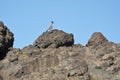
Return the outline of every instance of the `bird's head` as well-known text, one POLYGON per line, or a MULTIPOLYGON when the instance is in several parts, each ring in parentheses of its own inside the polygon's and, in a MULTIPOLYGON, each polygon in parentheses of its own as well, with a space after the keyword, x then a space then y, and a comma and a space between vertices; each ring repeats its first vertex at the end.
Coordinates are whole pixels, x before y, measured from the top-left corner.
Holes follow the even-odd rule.
POLYGON ((51 21, 52 24, 55 22, 51 21))

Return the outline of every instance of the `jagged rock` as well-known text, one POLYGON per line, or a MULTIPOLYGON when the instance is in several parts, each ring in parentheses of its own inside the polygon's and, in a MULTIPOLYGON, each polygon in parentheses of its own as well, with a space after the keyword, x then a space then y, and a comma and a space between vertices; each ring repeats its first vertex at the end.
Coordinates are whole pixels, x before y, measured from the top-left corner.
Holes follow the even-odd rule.
MULTIPOLYGON (((93 34, 91 38, 88 42, 87 46, 83 46, 79 44, 73 44, 74 42, 73 35, 71 34, 66 33, 62 31, 56 30, 51 30, 53 31, 46 32, 41 35, 34 43, 35 44, 27 46, 22 49, 10 48, 6 56, 3 60, 0 61, 0 80, 120 80, 120 45, 112 42, 108 42, 108 41, 102 34, 98 32, 93 34)), ((4 23, 0 23, 0 27, 2 25, 3 27, 4 23)))
POLYGON ((13 33, 5 26, 4 25, 4 24, 1 20, 0 22, 0 60, 4 58, 9 48, 13 46, 14 36, 13 38, 13 33))
POLYGON ((1 20, 0 22, 0 27, 3 27, 4 25, 4 24, 1 20))
POLYGON ((83 46, 79 45, 74 45, 70 47, 66 47, 52 48, 47 48, 45 49, 41 48, 37 48, 31 45, 24 48, 22 50, 18 49, 11 49, 11 51, 9 51, 6 57, 2 62, 2 65, 5 67, 2 67, 0 71, 0 75, 2 76, 4 80, 50 80, 48 79, 55 80, 57 79, 62 80, 67 80, 67 79, 71 80, 78 79, 89 80, 89 74, 87 73, 88 71, 88 67, 86 61, 82 58, 85 58, 83 54, 86 53, 86 52, 83 46), (26 60, 23 56, 26 56, 27 58, 26 60), (32 54, 32 55, 29 54, 33 53, 32 54), (72 56, 71 54, 72 52, 72 56), (75 56, 74 54, 75 52, 75 56))
POLYGON ((5 80, 1 77, 3 76, 0 76, 0 80, 5 80))
POLYGON ((96 45, 98 46, 95 48, 88 47, 90 48, 91 55, 87 58, 87 61, 89 61, 88 64, 89 71, 87 72, 90 72, 90 77, 91 75, 92 80, 96 79, 97 80, 119 80, 120 78, 118 75, 119 75, 120 69, 119 65, 120 65, 119 61, 120 59, 119 60, 120 56, 120 49, 118 45, 112 42, 107 42, 100 45, 96 45))
POLYGON ((23 53, 25 53, 27 56, 32 57, 38 56, 41 52, 42 54, 42 50, 33 46, 34 45, 30 45, 28 46, 27 46, 22 49, 23 53))
POLYGON ((53 30, 49 32, 45 32, 40 36, 39 36, 37 40, 36 39, 33 45, 38 47, 41 48, 47 48, 48 47, 57 48, 61 46, 70 46, 74 44, 74 42, 73 35, 71 34, 66 33, 60 30, 53 30))
POLYGON ((96 33, 93 33, 87 44, 87 46, 93 46, 91 45, 101 44, 109 41, 104 37, 102 33, 98 32, 94 32, 96 33))
POLYGON ((12 48, 11 50, 10 48, 10 52, 9 50, 6 57, 10 62, 18 61, 18 58, 20 54, 21 56, 22 52, 20 49, 12 48))

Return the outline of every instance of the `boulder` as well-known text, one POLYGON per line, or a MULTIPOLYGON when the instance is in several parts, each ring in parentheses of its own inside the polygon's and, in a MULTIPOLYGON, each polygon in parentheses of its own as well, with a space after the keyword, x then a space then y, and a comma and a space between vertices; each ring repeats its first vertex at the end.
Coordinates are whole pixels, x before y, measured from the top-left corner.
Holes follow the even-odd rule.
POLYGON ((87 46, 93 46, 91 45, 101 44, 109 41, 104 37, 104 35, 103 34, 99 32, 94 32, 96 33, 93 33, 87 44, 87 46))
POLYGON ((33 45, 38 47, 41 48, 47 48, 48 47, 57 48, 61 46, 72 46, 74 43, 73 35, 71 34, 66 33, 61 30, 51 30, 53 31, 45 32, 40 36, 36 39, 33 45))
POLYGON ((9 48, 13 46, 14 37, 12 36, 14 36, 12 32, 6 27, 2 21, 0 21, 0 60, 4 58, 9 48))

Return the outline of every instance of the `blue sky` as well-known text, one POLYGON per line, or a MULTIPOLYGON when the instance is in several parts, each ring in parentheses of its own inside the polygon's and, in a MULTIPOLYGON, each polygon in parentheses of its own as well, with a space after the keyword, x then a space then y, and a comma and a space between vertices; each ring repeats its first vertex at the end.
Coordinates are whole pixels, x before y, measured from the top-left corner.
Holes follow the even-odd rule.
POLYGON ((106 38, 110 41, 117 43, 120 43, 120 18, 120 0, 1 0, 0 3, 0 20, 2 20, 7 27, 14 33, 15 40, 14 45, 14 47, 19 48, 21 48, 30 44, 34 44, 33 43, 37 37, 43 33, 45 31, 46 31, 50 24, 51 20, 55 21, 54 22, 54 29, 57 29, 62 30, 68 33, 73 33, 74 35, 75 43, 79 43, 85 45, 90 37, 94 32, 102 32, 106 38))

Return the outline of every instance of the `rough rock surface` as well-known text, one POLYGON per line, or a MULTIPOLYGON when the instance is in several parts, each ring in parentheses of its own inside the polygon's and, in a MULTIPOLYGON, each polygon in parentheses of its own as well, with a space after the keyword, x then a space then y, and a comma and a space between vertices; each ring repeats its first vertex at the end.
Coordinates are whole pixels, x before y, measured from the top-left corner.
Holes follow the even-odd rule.
POLYGON ((13 38, 13 33, 6 27, 2 21, 0 21, 0 60, 4 58, 9 48, 13 46, 14 36, 13 38))
MULTIPOLYGON (((56 48, 56 46, 52 47, 50 47, 50 45, 46 47, 38 47, 38 42, 36 46, 35 45, 35 44, 24 47, 23 49, 11 48, 4 59, 0 61, 0 80, 120 80, 120 45, 112 42, 110 42, 104 37, 101 32, 99 36, 98 33, 97 32, 98 38, 91 37, 88 43, 91 42, 91 38, 94 38, 92 43, 92 45, 84 46, 80 44, 72 44, 68 46, 64 45, 61 45, 56 48), (101 37, 100 37, 101 35, 103 36, 101 37), (103 38, 105 39, 100 39, 103 38), (100 44, 99 42, 100 40, 100 44)), ((55 30, 41 34, 45 36, 47 33, 48 41, 51 41, 52 39, 55 40, 54 38, 50 38, 50 40, 49 39, 48 35, 52 37, 51 34, 55 33, 59 35, 57 35, 61 42, 60 34, 62 34, 65 32, 60 33, 62 32, 58 30, 55 30)), ((53 41, 53 43, 51 44, 59 45, 53 41)), ((40 39, 41 42, 41 37, 36 40, 38 40, 40 39)), ((44 44, 46 43, 44 42, 43 42, 44 44)))
POLYGON ((98 45, 104 43, 108 41, 103 35, 103 34, 99 32, 97 32, 93 33, 93 34, 89 40, 87 46, 98 45))
POLYGON ((74 42, 73 35, 71 34, 66 33, 61 30, 53 30, 51 31, 43 33, 40 37, 39 35, 38 39, 34 42, 34 46, 36 46, 40 48, 47 48, 48 47, 57 48, 61 46, 70 46, 74 44, 74 42))

